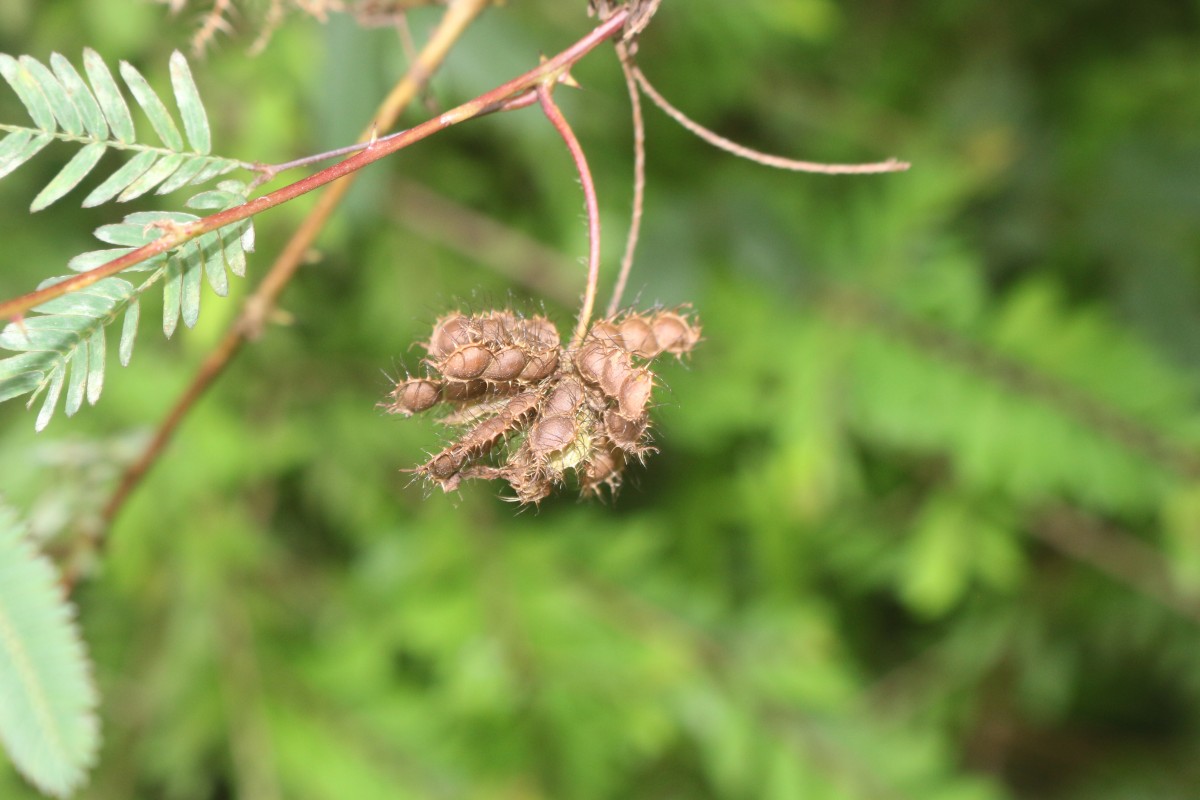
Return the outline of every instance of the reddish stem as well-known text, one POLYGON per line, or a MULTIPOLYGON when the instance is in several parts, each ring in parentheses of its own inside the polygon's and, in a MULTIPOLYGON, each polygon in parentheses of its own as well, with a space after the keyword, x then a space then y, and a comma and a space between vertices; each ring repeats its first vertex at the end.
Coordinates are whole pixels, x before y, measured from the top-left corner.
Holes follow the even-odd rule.
POLYGON ((632 58, 625 44, 619 42, 616 47, 630 100, 634 141, 634 176, 633 195, 630 225, 618 275, 607 310, 607 315, 610 319, 617 313, 633 263, 639 238, 644 206, 646 176, 645 129, 640 93, 633 73, 632 58))
POLYGON ((583 190, 587 215, 589 244, 587 282, 575 332, 572 338, 571 347, 578 345, 586 334, 595 302, 599 277, 601 231, 597 198, 594 182, 582 148, 569 124, 552 99, 552 82, 543 82, 537 88, 538 99, 545 114, 566 144, 577 169, 583 190))

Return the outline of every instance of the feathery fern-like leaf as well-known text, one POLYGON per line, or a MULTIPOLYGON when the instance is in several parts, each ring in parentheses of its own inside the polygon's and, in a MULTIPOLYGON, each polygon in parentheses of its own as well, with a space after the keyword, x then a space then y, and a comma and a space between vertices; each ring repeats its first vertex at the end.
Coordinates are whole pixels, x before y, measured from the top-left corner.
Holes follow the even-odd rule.
MULTIPOLYGON (((29 394, 28 406, 43 397, 35 428, 40 431, 50 422, 65 392, 64 412, 71 417, 85 403, 96 404, 104 382, 107 327, 124 315, 118 351, 121 365, 129 365, 140 316, 140 298, 162 280, 164 297, 163 330, 169 338, 181 319, 187 327, 195 326, 200 312, 201 286, 205 278, 218 297, 228 294, 228 271, 240 276, 245 274, 245 253, 253 250, 253 227, 250 220, 242 220, 201 236, 128 269, 123 274, 149 273, 136 285, 117 275, 36 306, 34 315, 6 326, 0 333, 0 347, 19 354, 0 360, 0 402, 29 394)), ((67 265, 76 272, 92 269, 161 237, 163 223, 187 223, 199 217, 185 212, 140 212, 128 215, 121 223, 102 226, 95 231, 97 239, 117 247, 80 254, 67 265)), ((199 193, 188 202, 194 208, 221 210, 245 202, 245 186, 226 181, 218 189, 199 193)), ((60 277, 43 282, 45 286, 65 279, 60 277)))
POLYGON ((95 712, 97 696, 86 651, 52 564, 34 550, 13 512, 0 504, 0 699, 0 739, 17 769, 44 794, 66 798, 82 784, 98 750, 99 734, 95 712))
POLYGON ((157 188, 159 194, 202 183, 237 168, 253 169, 251 164, 211 155, 211 133, 205 109, 185 57, 178 50, 171 56, 169 69, 174 97, 184 131, 144 76, 128 62, 120 62, 119 73, 163 145, 159 147, 137 142, 135 126, 127 102, 112 72, 96 52, 85 48, 83 62, 91 88, 73 65, 57 52, 51 55, 49 67, 28 55, 17 57, 0 53, 0 76, 9 84, 32 119, 34 127, 0 123, 0 164, 0 179, 28 161, 53 140, 82 143, 83 147, 35 197, 30 211, 39 211, 66 195, 94 170, 108 149, 131 151, 136 154, 85 197, 83 204, 86 208, 113 200, 124 203, 157 188))

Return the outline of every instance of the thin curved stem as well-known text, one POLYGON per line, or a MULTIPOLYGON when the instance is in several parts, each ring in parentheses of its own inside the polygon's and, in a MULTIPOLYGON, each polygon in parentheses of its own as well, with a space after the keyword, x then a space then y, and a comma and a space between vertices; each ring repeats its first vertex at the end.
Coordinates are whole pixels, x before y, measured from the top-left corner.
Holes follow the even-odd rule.
MULTIPOLYGON (((254 165, 253 169, 260 174, 251 184, 251 189, 272 181, 281 172, 335 158, 345 156, 359 152, 371 146, 371 141, 359 141, 355 143, 327 151, 276 164, 262 164, 254 165)), ((402 131, 385 137, 380 137, 379 141, 385 141, 408 131, 402 131)))
POLYGON ((665 113, 686 129, 706 142, 733 155, 770 167, 784 170, 823 174, 874 174, 909 170, 911 164, 893 158, 882 162, 851 164, 835 164, 795 160, 758 151, 739 144, 716 133, 694 121, 667 101, 652 85, 636 65, 631 65, 634 76, 642 90, 665 113))
MULTIPOLYGON (((191 408, 218 377, 246 341, 260 333, 280 293, 293 276, 323 226, 352 184, 350 179, 332 186, 321 198, 279 256, 254 294, 247 300, 240 315, 219 344, 209 353, 193 380, 160 425, 150 445, 126 472, 104 510, 104 520, 110 527, 126 501, 162 453, 191 408)), ((492 0, 459 0, 450 6, 425 48, 380 107, 361 138, 369 140, 377 129, 390 127, 436 69, 467 26, 489 5, 492 0)), ((520 108, 532 102, 531 88, 562 73, 565 68, 620 31, 626 17, 622 14, 610 19, 551 60, 500 87, 440 116, 436 121, 444 127, 491 112, 520 108)), ((376 141, 368 152, 375 152, 376 141)))
POLYGON ((537 88, 537 96, 543 111, 566 144, 578 171, 584 195, 587 217, 589 244, 587 283, 575 331, 572 339, 571 348, 581 342, 587 331, 596 298, 599 276, 601 234, 597 196, 593 179, 580 143, 552 97, 552 82, 543 82, 537 88))
MULTIPOLYGON (((13 319, 50 300, 87 287, 203 234, 250 217, 356 172, 366 166, 454 125, 491 113, 510 109, 508 101, 519 97, 545 80, 547 76, 558 75, 601 43, 620 32, 627 16, 624 12, 619 12, 568 48, 537 67, 453 109, 386 140, 377 140, 360 152, 315 174, 239 206, 187 223, 170 226, 159 239, 98 267, 78 274, 51 286, 0 303, 0 319, 13 319)), ((485 7, 491 0, 460 0, 448 9, 448 14, 466 13, 477 6, 485 7)), ((407 79, 399 84, 381 108, 381 112, 393 113, 399 91, 404 86, 415 86, 417 82, 407 79)), ((371 128, 377 130, 386 126, 375 124, 371 128)), ((382 113, 375 118, 377 122, 384 117, 382 113)))
POLYGON ((634 178, 632 207, 630 225, 618 275, 607 310, 607 317, 612 318, 618 311, 631 269, 640 235, 641 222, 643 217, 646 176, 645 131, 641 97, 633 72, 631 56, 625 43, 617 43, 616 47, 630 100, 634 141, 634 178))

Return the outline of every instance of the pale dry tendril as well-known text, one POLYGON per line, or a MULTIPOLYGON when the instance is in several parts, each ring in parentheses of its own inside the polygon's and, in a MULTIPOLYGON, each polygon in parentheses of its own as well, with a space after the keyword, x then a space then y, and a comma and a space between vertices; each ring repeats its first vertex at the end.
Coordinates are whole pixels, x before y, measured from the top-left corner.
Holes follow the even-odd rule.
POLYGON ((394 414, 409 416, 438 407, 447 410, 440 422, 460 428, 458 438, 413 471, 447 492, 457 489, 464 478, 499 479, 508 482, 520 503, 537 503, 574 473, 583 496, 599 495, 605 485, 615 493, 630 459, 642 460, 651 452, 648 409, 656 377, 648 365, 663 352, 681 357, 690 352, 700 339, 700 326, 686 309, 627 312, 595 322, 576 347, 564 347, 555 325, 541 316, 522 317, 506 309, 471 315, 454 313, 438 319, 427 344, 426 375, 399 381, 382 407, 394 414))

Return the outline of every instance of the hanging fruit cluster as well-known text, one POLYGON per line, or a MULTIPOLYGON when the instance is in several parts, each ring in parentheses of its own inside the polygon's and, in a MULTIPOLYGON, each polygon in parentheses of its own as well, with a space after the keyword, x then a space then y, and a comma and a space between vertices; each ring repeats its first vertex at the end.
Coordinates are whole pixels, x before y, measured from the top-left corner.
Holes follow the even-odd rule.
POLYGON ((455 313, 437 320, 426 348, 428 375, 399 382, 383 406, 389 413, 410 416, 439 406, 447 411, 441 423, 461 428, 460 436, 414 471, 448 492, 456 489, 464 478, 502 479, 512 487, 520 504, 540 502, 573 471, 584 495, 599 494, 603 485, 615 492, 630 458, 643 459, 649 452, 648 407, 656 377, 648 365, 663 352, 680 357, 690 352, 700 338, 700 326, 682 310, 629 313, 596 322, 577 345, 564 347, 554 325, 541 316, 522 317, 507 309, 472 315, 455 313))

